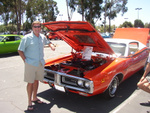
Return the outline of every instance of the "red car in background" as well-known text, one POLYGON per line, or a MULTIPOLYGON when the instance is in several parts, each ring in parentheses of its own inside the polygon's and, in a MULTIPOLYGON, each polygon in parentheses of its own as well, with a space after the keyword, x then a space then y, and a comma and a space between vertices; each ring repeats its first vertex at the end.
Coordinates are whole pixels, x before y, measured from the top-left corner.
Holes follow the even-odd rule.
POLYGON ((69 91, 75 93, 85 96, 91 96, 103 93, 106 98, 113 98, 116 94, 117 89, 119 84, 137 72, 145 67, 148 55, 149 55, 148 49, 145 45, 140 42, 136 40, 124 39, 116 39, 108 38, 104 40, 94 27, 87 22, 75 21, 58 21, 56 22, 51 22, 43 23, 48 29, 54 32, 72 47, 72 51, 68 54, 55 58, 46 60, 45 68, 44 83, 48 83, 52 87, 58 90, 65 92, 69 91))
POLYGON ((47 35, 47 38, 51 40, 54 39, 55 40, 59 39, 60 40, 61 39, 57 34, 53 32, 49 32, 47 35))

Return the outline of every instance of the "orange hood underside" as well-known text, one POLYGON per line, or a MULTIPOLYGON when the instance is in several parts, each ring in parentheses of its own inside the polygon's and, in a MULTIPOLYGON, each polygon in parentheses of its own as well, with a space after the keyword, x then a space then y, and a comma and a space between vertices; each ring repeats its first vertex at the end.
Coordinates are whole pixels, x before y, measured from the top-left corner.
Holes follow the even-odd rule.
POLYGON ((91 26, 88 22, 80 21, 56 21, 54 22, 49 22, 43 23, 43 25, 53 32, 54 32, 66 42, 75 50, 78 51, 82 51, 84 47, 84 46, 88 46, 93 47, 93 52, 100 52, 110 54, 114 54, 113 50, 110 47, 101 36, 92 25, 91 26))

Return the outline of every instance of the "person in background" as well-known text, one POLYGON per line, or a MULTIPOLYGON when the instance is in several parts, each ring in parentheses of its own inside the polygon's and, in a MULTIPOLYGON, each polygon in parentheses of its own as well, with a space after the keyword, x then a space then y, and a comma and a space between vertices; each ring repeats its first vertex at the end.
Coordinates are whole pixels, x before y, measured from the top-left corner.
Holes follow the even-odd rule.
POLYGON ((43 81, 44 73, 44 66, 45 62, 44 57, 44 45, 49 45, 49 46, 54 52, 55 48, 52 43, 48 40, 47 39, 44 35, 40 33, 41 31, 41 23, 38 21, 34 21, 32 24, 32 32, 28 34, 23 37, 20 44, 18 48, 18 52, 24 62, 25 66, 24 71, 24 81, 27 82, 27 89, 28 101, 28 105, 27 110, 32 111, 34 110, 32 103, 32 102, 40 104, 44 103, 43 102, 37 98, 37 94, 39 83, 39 81, 43 81))
MULTIPOLYGON (((150 54, 147 61, 147 63, 146 68, 144 74, 143 75, 137 84, 138 87, 144 91, 148 93, 150 93, 150 76, 148 76, 148 74, 150 71, 150 54)), ((139 104, 146 106, 150 106, 150 100, 148 100, 148 102, 142 103, 139 104)))

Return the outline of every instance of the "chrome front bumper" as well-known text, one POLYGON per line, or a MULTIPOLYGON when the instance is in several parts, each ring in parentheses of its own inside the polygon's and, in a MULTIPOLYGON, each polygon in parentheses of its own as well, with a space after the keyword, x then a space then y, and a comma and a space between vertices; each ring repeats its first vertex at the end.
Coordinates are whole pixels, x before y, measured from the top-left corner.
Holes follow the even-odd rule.
MULTIPOLYGON (((50 84, 54 84, 54 86, 56 86, 64 87, 64 89, 68 89, 72 90, 79 91, 91 94, 93 93, 93 91, 94 87, 93 89, 94 84, 93 86, 93 81, 91 81, 87 79, 71 75, 69 75, 65 73, 55 71, 47 69, 45 69, 44 82, 46 82, 50 84), (82 84, 83 82, 83 85, 80 85, 78 84, 79 80, 82 84)), ((54 88, 58 89, 56 87, 54 88)))

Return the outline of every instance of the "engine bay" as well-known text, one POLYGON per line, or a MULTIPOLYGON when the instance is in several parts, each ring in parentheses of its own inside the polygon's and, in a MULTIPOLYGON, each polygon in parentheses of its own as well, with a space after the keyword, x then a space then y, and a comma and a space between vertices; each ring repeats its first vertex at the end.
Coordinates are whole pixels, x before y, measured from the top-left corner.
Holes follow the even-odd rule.
POLYGON ((82 59, 81 54, 77 53, 79 54, 72 53, 72 57, 69 60, 61 62, 61 63, 50 65, 45 67, 45 69, 56 71, 61 72, 68 74, 82 77, 84 76, 84 72, 98 68, 100 66, 101 66, 107 62, 106 58, 103 58, 99 56, 91 56, 91 59, 90 60, 86 60, 82 59))

